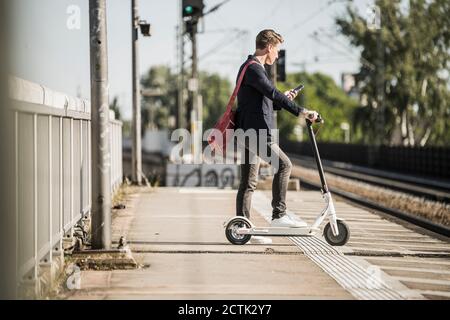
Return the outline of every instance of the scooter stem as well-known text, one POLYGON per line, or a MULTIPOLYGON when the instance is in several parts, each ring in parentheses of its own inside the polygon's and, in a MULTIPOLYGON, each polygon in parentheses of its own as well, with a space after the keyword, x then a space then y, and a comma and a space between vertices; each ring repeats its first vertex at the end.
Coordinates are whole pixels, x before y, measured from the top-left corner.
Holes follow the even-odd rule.
POLYGON ((320 178, 322 187, 322 191, 325 195, 325 193, 329 193, 329 189, 325 178, 323 167, 319 152, 317 145, 316 138, 312 127, 313 123, 308 119, 306 119, 307 127, 315 160, 316 162, 319 173, 320 178))

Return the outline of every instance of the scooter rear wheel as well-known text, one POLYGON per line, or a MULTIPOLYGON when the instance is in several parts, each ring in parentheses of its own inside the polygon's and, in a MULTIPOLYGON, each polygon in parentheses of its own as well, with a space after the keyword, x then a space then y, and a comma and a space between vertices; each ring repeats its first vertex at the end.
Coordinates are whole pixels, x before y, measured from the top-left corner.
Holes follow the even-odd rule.
POLYGON ((325 239, 330 245, 335 246, 344 246, 348 241, 350 237, 350 230, 348 226, 345 222, 341 220, 337 220, 337 224, 339 232, 339 236, 335 236, 332 231, 331 224, 327 223, 325 227, 323 232, 325 239))
POLYGON ((227 238, 230 242, 231 243, 235 245, 243 245, 247 243, 251 238, 251 235, 243 235, 237 234, 237 230, 241 228, 251 228, 251 226, 247 220, 240 218, 233 218, 227 225, 225 229, 225 234, 227 238))

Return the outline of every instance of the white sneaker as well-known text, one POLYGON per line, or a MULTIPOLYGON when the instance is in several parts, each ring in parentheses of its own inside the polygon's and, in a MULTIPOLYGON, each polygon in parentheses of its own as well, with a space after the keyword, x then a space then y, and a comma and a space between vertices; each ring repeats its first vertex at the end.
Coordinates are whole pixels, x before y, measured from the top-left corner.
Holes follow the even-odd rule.
POLYGON ((295 215, 289 215, 290 219, 296 222, 302 226, 300 227, 306 227, 308 226, 307 222, 306 222, 302 219, 299 217, 295 215))
POLYGON ((253 244, 272 244, 272 239, 267 237, 259 236, 252 236, 250 240, 250 243, 253 244))
POLYGON ((306 222, 292 219, 292 218, 287 215, 286 215, 282 217, 281 218, 272 220, 271 225, 271 227, 278 227, 297 228, 305 227, 307 226, 306 222))

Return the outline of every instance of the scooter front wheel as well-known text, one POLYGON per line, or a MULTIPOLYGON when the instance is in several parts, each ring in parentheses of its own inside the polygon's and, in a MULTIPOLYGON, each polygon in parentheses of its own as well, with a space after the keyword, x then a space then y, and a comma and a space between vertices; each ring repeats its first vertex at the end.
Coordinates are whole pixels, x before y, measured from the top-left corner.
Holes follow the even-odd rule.
POLYGON ((341 220, 337 220, 337 228, 338 226, 339 235, 335 236, 333 233, 330 223, 327 223, 324 229, 323 236, 324 234, 325 239, 330 245, 335 246, 344 246, 348 241, 350 237, 350 230, 348 226, 345 222, 341 220))
POLYGON ((225 229, 225 234, 230 243, 234 244, 235 245, 243 245, 247 243, 251 238, 251 235, 246 235, 238 234, 237 231, 242 228, 246 228, 250 229, 251 227, 250 223, 245 219, 241 218, 233 218, 227 225, 225 229))

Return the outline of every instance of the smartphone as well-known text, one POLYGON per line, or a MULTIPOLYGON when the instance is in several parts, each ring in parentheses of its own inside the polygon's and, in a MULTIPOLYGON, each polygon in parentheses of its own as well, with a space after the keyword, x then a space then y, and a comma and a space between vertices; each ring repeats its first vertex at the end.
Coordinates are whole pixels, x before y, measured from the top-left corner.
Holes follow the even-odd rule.
POLYGON ((294 89, 293 90, 296 94, 304 89, 304 85, 300 85, 294 89))

